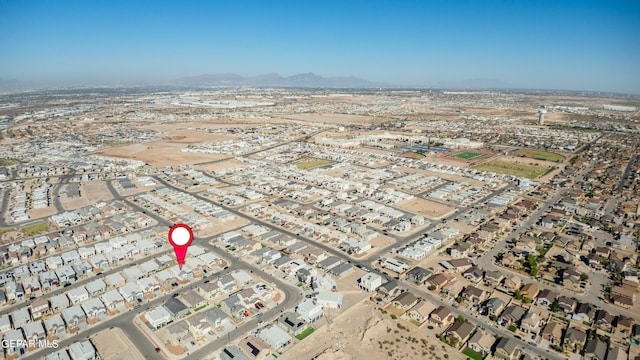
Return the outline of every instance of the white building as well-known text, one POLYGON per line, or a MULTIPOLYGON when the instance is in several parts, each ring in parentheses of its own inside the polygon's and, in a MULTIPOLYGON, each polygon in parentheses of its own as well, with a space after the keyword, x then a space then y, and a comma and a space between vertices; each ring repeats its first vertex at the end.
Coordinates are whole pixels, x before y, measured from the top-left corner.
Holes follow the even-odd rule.
POLYGON ((171 315, 163 306, 159 306, 147 312, 146 312, 144 316, 148 322, 153 328, 158 329, 168 324, 171 319, 171 315))
POLYGON ((372 292, 376 290, 380 286, 381 286, 383 282, 383 277, 378 274, 371 272, 365 275, 361 278, 360 278, 358 286, 363 290, 368 292, 372 292))

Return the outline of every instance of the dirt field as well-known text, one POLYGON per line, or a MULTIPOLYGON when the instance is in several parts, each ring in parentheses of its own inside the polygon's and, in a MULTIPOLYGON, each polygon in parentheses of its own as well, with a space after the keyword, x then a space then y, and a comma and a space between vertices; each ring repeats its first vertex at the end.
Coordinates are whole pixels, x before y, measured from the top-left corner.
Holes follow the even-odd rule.
POLYGON ((430 219, 438 219, 454 211, 455 208, 431 201, 425 199, 417 198, 412 199, 403 201, 396 204, 396 207, 400 209, 424 216, 430 219))
POLYGON ((28 213, 31 219, 37 219, 50 216, 56 214, 57 212, 56 208, 53 205, 48 207, 39 209, 34 209, 28 210, 28 213))
MULTIPOLYGON (((96 154, 140 160, 155 166, 161 166, 185 164, 189 164, 203 162, 225 158, 228 155, 214 154, 190 153, 180 151, 187 146, 191 144, 209 143, 236 138, 232 136, 219 134, 211 134, 200 131, 195 131, 193 124, 177 124, 173 125, 161 125, 149 126, 148 128, 164 132, 167 140, 156 141, 140 144, 135 144, 123 146, 113 147, 98 151, 96 154)), ((198 124, 198 127, 209 127, 205 124, 198 124)))
POLYGON ((100 356, 104 360, 143 360, 144 358, 134 345, 128 339, 120 329, 114 328, 115 329, 104 330, 92 336, 91 340, 100 356))
POLYGON ((384 360, 394 358, 443 360, 448 353, 448 359, 465 359, 466 357, 439 341, 435 336, 435 331, 417 327, 409 322, 402 320, 392 320, 388 315, 384 315, 367 300, 356 305, 332 321, 329 328, 324 318, 320 320, 324 325, 279 358, 283 360, 289 360, 308 359, 318 355, 317 360, 355 360, 359 359, 376 360, 384 360))
POLYGON ((248 225, 250 223, 248 220, 241 218, 237 218, 233 220, 227 221, 221 221, 210 218, 207 218, 213 223, 212 226, 202 229, 196 231, 195 235, 199 237, 207 237, 219 234, 248 225))
POLYGON ((93 204, 104 200, 108 200, 112 198, 112 196, 107 187, 105 182, 101 181, 93 181, 89 182, 83 183, 80 186, 80 190, 81 198, 69 198, 66 194, 66 187, 60 191, 60 200, 63 206, 66 210, 70 210, 79 208, 93 204))

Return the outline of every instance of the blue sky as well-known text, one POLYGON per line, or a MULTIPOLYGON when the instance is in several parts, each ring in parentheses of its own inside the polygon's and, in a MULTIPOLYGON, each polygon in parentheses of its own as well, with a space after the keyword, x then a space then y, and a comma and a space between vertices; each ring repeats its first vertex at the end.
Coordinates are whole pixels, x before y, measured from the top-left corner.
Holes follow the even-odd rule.
POLYGON ((210 73, 235 73, 247 76, 276 72, 286 76, 310 71, 325 76, 356 76, 369 80, 409 86, 428 86, 471 79, 493 79, 515 87, 611 91, 640 93, 640 1, 523 1, 436 1, 184 1, 56 1, 0 0, 0 79, 68 81, 154 81, 210 73))

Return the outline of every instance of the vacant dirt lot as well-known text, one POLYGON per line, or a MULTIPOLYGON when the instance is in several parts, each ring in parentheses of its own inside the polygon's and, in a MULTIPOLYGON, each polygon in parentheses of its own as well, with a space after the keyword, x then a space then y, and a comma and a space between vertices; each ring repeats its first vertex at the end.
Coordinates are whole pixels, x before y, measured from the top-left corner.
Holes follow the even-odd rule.
MULTIPOLYGON (((140 160, 155 166, 161 166, 185 164, 189 164, 210 161, 228 157, 227 155, 213 154, 189 153, 180 151, 189 144, 213 143, 219 141, 236 138, 232 136, 220 134, 211 134, 201 131, 195 131, 196 124, 176 124, 174 125, 157 125, 149 126, 149 128, 163 132, 167 140, 162 140, 130 145, 113 147, 98 151, 97 154, 118 157, 140 160)), ((208 127, 205 125, 197 124, 198 127, 208 127)))
POLYGON ((140 352, 136 348, 127 338, 123 332, 117 328, 106 330, 100 332, 92 337, 91 340, 103 360, 143 360, 144 358, 140 352))
POLYGON ((418 214, 431 219, 438 219, 454 211, 454 208, 438 203, 424 199, 418 198, 414 198, 414 199, 403 201, 396 204, 396 207, 413 213, 418 214))
POLYGON ((325 322, 323 326, 279 358, 285 360, 308 359, 318 355, 317 360, 354 360, 358 359, 377 360, 384 360, 394 358, 403 359, 428 359, 441 360, 445 359, 444 355, 448 353, 448 359, 465 359, 466 357, 444 344, 435 337, 435 331, 417 327, 409 322, 402 320, 392 320, 388 314, 384 315, 366 300, 358 304, 333 320, 328 327, 324 318, 318 322, 325 322))

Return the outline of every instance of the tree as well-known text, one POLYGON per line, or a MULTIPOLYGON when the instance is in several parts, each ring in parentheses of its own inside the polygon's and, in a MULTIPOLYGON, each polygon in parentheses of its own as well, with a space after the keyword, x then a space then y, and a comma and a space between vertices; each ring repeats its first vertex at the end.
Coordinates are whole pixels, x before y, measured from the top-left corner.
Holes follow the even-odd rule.
POLYGON ((580 280, 583 281, 587 281, 589 279, 589 275, 585 273, 582 273, 580 276, 580 280))
POLYGON ((560 306, 557 300, 551 305, 551 311, 553 312, 557 312, 559 310, 560 306))
POLYGON ((522 300, 523 297, 521 292, 518 288, 517 290, 515 290, 514 294, 514 298, 517 300, 522 300))

